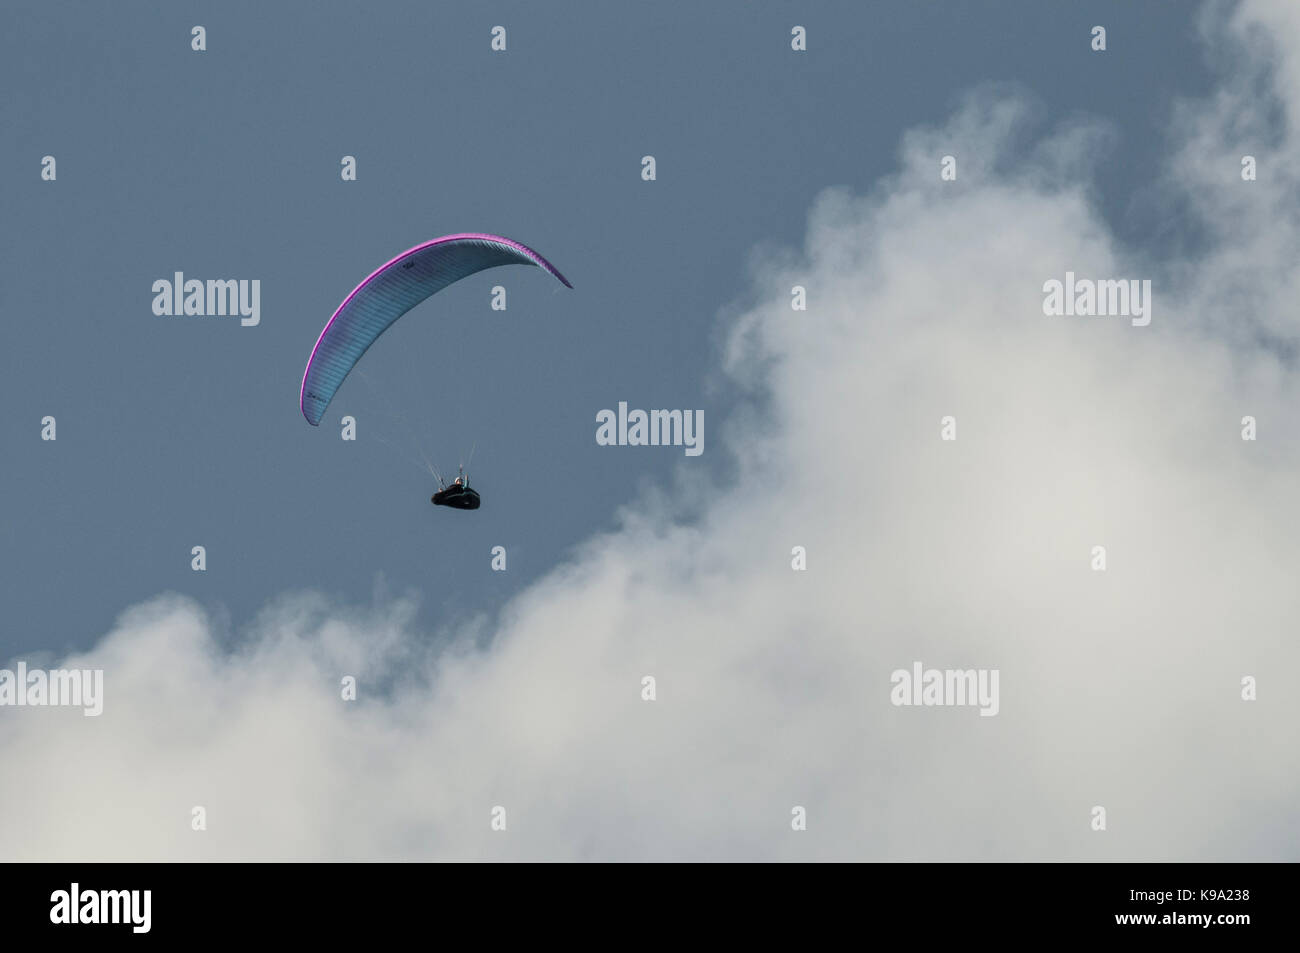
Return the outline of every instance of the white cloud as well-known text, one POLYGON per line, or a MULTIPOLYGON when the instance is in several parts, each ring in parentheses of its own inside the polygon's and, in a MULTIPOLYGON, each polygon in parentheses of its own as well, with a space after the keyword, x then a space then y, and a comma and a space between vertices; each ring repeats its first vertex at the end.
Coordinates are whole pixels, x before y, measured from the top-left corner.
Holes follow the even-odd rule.
POLYGON ((623 525, 517 598, 484 651, 464 632, 454 648, 433 654, 402 599, 368 611, 342 609, 317 596, 288 596, 266 611, 235 655, 219 649, 213 625, 193 602, 169 596, 129 613, 93 651, 62 664, 106 669, 106 714, 8 709, 0 719, 0 813, 0 856, 19 859, 503 858, 792 859, 1293 859, 1300 779, 1295 744, 1299 530, 1297 374, 1281 347, 1297 338, 1295 139, 1300 103, 1294 4, 1246 2, 1230 28, 1255 63, 1266 62, 1287 124, 1270 130, 1257 76, 1230 76, 1216 99, 1180 107, 1169 186, 1214 225, 1213 246, 1187 262, 1155 262, 1117 242, 1090 202, 1086 159, 1115 143, 1105 125, 1063 128, 1036 141, 1025 102, 1002 89, 975 94, 944 130, 917 130, 904 140, 899 173, 864 198, 831 189, 814 206, 803 252, 764 257, 755 272, 757 306, 734 322, 724 368, 755 392, 755 410, 729 421, 724 446, 741 461, 737 479, 708 498, 697 525, 676 525, 660 499, 628 507, 623 525), (1085 276, 1156 278, 1155 320, 1144 330, 1117 318, 1044 318, 1041 283, 1069 270, 1085 276), (892 708, 888 675, 912 664, 1001 669, 1001 714, 892 708), (362 701, 338 701, 340 674, 361 675, 362 701), (958 155, 960 182, 938 182, 938 156, 958 155), (1242 153, 1261 156, 1260 182, 1239 181, 1242 153), (1260 701, 1239 701, 1239 678, 1259 677, 1260 701), (789 310, 791 285, 809 288, 809 312, 789 310), (1260 420, 1260 442, 1238 439, 1244 414, 1260 420), (1089 549, 1106 545, 1110 571, 1090 572, 1089 549), (959 441, 938 440, 940 417, 957 416, 959 441), (188 830, 193 804, 208 808, 210 830, 188 830), (640 701, 641 675, 657 676, 659 701, 640 701), (808 547, 808 572, 790 571, 791 546, 808 547), (489 810, 507 807, 509 832, 489 831, 489 810), (1107 807, 1109 831, 1089 831, 1089 809, 1107 807), (809 831, 789 830, 794 804, 808 808, 809 831))

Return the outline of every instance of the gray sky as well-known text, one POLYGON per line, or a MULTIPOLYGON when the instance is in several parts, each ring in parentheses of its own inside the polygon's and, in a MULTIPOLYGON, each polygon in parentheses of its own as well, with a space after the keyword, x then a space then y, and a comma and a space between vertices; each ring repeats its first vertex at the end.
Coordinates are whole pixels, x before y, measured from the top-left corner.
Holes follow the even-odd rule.
MULTIPOLYGON (((705 408, 707 425, 723 419, 735 395, 716 375, 717 312, 745 295, 746 261, 757 244, 798 242, 812 197, 831 184, 865 189, 893 167, 901 133, 944 116, 962 92, 983 81, 1012 81, 1032 88, 1046 117, 1092 112, 1116 123, 1123 146, 1099 171, 1100 195, 1122 231, 1154 229, 1125 217, 1160 154, 1151 132, 1173 95, 1201 91, 1207 80, 1184 12, 1117 2, 1065 14, 1040 4, 824 4, 736 3, 627 5, 594 3, 402 4, 327 13, 312 4, 182 6, 160 15, 150 4, 11 6, 0 42, 3 220, 0 295, 9 364, 4 378, 7 508, 0 597, 7 610, 0 654, 89 646, 125 607, 167 589, 228 609, 236 626, 285 589, 316 587, 352 602, 369 600, 379 574, 393 591, 420 590, 427 622, 495 608, 610 520, 616 507, 685 462, 679 451, 613 451, 595 445, 595 411, 613 406, 705 408), (349 379, 330 413, 360 415, 359 446, 307 426, 296 408, 302 369, 318 331, 353 285, 396 252, 443 233, 483 230, 518 238, 551 259, 576 285, 562 294, 541 273, 506 268, 450 290, 383 337, 363 364, 375 387, 349 379), (194 278, 260 278, 261 326, 153 317, 151 283, 179 270, 194 278), (447 471, 477 442, 474 476, 487 504, 471 520, 431 508, 429 480, 373 436, 408 437, 388 416, 388 400, 408 408, 437 466, 447 471), (1111 25, 1113 48, 1102 61, 1075 40, 1097 18, 1111 25), (490 573, 487 552, 500 543, 512 554, 508 574, 490 573), (488 288, 508 284, 510 310, 488 311, 488 288), (788 50, 795 21, 809 28, 807 56, 788 50), (491 55, 488 30, 507 25, 509 51, 491 55), (59 420, 56 446, 36 439, 46 413, 59 420), (357 156, 359 181, 340 181, 339 158, 357 156), (207 574, 189 571, 189 550, 207 546, 207 574), (640 181, 640 158, 657 156, 658 181, 640 181), (193 24, 207 27, 208 51, 189 50, 193 24), (40 158, 56 156, 58 181, 40 181, 40 158)), ((724 454, 707 451, 689 471, 726 472, 724 454)))
POLYGON ((1295 859, 1296 703, 1276 674, 1294 669, 1300 429, 1293 421, 1297 220, 1293 167, 1300 102, 1300 46, 1293 4, 1253 0, 1197 37, 1188 6, 1155 5, 735 3, 431 9, 422 3, 328 16, 311 6, 183 11, 172 22, 145 7, 26 10, 0 40, 3 161, 6 499, 1 657, 105 670, 105 712, 0 710, 0 759, 44 780, 38 801, 20 781, 0 782, 1 855, 20 858, 1295 859), (326 415, 360 417, 358 445, 304 423, 296 402, 303 364, 322 324, 356 282, 395 253, 438 234, 496 231, 534 246, 572 280, 573 292, 528 268, 473 277, 411 313, 373 348, 326 415), (477 514, 434 511, 427 476, 366 435, 391 400, 409 408, 443 470, 476 441, 477 514), (153 316, 151 284, 173 273, 262 279, 262 325, 153 316), (1154 280, 1153 323, 1043 317, 1041 286, 1066 273, 1154 280), (706 453, 595 446, 595 415, 618 403, 706 410, 706 453), (1000 714, 891 706, 890 673, 913 665, 1000 670, 1000 714), (360 677, 360 700, 339 702, 340 675, 360 677), (958 182, 938 181, 939 156, 958 156, 958 182), (341 155, 358 156, 360 181, 339 181, 341 155), (491 573, 488 549, 508 546, 510 571, 491 573), (495 283, 511 290, 505 315, 487 309, 495 283), (1087 49, 1094 22, 1110 31, 1106 54, 1087 49), (507 54, 487 49, 495 23, 509 28, 507 54), (1258 443, 1239 439, 1242 415, 1262 421, 1258 443), (58 442, 38 440, 42 415, 58 416, 58 442), (1260 181, 1242 183, 1238 162, 1258 155, 1260 181), (1260 701, 1239 700, 1245 675, 1261 677, 1260 701), (793 24, 808 27, 809 52, 789 51, 793 24), (809 288, 809 311, 790 312, 793 284, 809 288), (208 52, 189 51, 192 24, 207 27, 208 52), (494 805, 510 811, 509 833, 488 829, 494 805), (211 812, 208 832, 189 831, 194 804, 211 812), (937 439, 945 414, 958 417, 958 442, 937 439), (208 547, 207 573, 189 571, 194 544, 208 547), (643 154, 658 158, 658 182, 638 178, 643 154), (1106 834, 1088 829, 1096 804, 1112 817, 1106 834), (790 831, 791 806, 808 809, 808 831, 790 831), (39 180, 44 154, 57 156, 58 181, 39 180), (1088 567, 1096 544, 1111 554, 1105 574, 1088 567), (808 571, 790 571, 794 545, 807 547, 808 571), (640 699, 644 675, 658 679, 658 701, 640 699))

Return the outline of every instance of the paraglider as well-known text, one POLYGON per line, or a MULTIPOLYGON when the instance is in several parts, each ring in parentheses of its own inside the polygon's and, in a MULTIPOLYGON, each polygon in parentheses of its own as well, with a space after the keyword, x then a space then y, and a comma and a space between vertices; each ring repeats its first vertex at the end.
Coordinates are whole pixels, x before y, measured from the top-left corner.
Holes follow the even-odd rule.
POLYGON ((481 503, 479 494, 469 487, 469 482, 462 469, 461 474, 448 487, 439 482, 439 490, 435 492, 430 501, 435 505, 440 505, 469 510, 478 509, 481 503))
MULTIPOLYGON (((403 252, 371 273, 346 297, 322 330, 307 362, 300 390, 300 408, 307 422, 317 427, 335 394, 369 347, 405 313, 458 280, 499 265, 518 264, 537 266, 552 275, 566 287, 573 288, 569 281, 543 257, 525 245, 504 237, 482 233, 460 233, 434 239, 403 252)), ((462 476, 450 486, 441 485, 432 502, 462 509, 478 509, 481 499, 462 476)))
POLYGON ((499 265, 518 264, 539 266, 571 289, 572 285, 542 256, 522 244, 500 236, 481 233, 466 233, 443 236, 405 251, 370 274, 344 300, 320 334, 305 369, 300 392, 300 407, 307 421, 316 427, 344 379, 375 340, 407 311, 458 280, 499 265))

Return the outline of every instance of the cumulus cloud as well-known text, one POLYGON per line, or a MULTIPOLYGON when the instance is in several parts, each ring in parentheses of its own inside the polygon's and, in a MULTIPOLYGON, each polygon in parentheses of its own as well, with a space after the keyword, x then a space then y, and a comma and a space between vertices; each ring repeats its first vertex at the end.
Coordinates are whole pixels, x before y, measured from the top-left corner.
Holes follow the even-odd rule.
POLYGON ((905 136, 897 173, 865 195, 830 189, 813 206, 803 248, 755 255, 753 306, 728 320, 721 370, 750 396, 712 450, 734 456, 732 472, 684 523, 656 496, 628 505, 618 526, 514 599, 491 631, 417 632, 407 599, 348 609, 312 593, 284 596, 234 643, 193 601, 168 595, 129 612, 93 650, 60 664, 106 670, 105 714, 10 708, 0 718, 0 856, 12 859, 659 859, 1102 860, 1296 859, 1296 614, 1300 535, 1295 308, 1300 217, 1293 166, 1300 101, 1296 6, 1253 0, 1205 21, 1225 49, 1223 86, 1211 100, 1182 103, 1170 124, 1169 201, 1209 230, 1207 243, 1173 261, 1121 244, 1097 209, 1086 172, 1116 140, 1104 123, 1049 126, 1020 93, 996 87, 973 94, 947 125, 905 136), (1122 318, 1044 317, 1042 283, 1065 274, 1155 280, 1153 324, 1138 329, 1122 318), (1000 670, 1001 712, 891 706, 890 672, 912 665, 1000 670), (359 701, 339 701, 341 675, 359 676, 359 701), (1259 157, 1259 182, 1240 181, 1241 154, 1259 157), (941 155, 958 157, 959 181, 939 182, 941 155), (1259 678, 1259 701, 1239 699, 1244 675, 1259 678), (809 311, 791 311, 790 288, 808 288, 809 311), (209 830, 189 830, 191 806, 207 808, 209 830), (1259 441, 1239 439, 1244 415, 1259 420, 1259 441), (957 441, 938 439, 943 416, 957 418, 957 441), (507 832, 489 829, 493 806, 507 808, 507 832), (657 678, 658 700, 641 700, 641 676, 657 678), (1089 829, 1093 806, 1107 808, 1108 830, 1089 829), (791 571, 791 547, 806 547, 807 571, 791 571), (791 831, 793 806, 807 808, 808 830, 791 831), (1107 572, 1090 569, 1095 545, 1107 547, 1107 572))

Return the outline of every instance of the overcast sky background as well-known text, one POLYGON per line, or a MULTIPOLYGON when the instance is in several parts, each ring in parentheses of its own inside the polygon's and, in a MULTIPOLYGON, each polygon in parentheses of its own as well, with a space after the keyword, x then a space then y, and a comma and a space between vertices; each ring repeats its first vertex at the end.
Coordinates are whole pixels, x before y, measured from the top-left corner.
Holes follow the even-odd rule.
MULTIPOLYGON (((685 464, 693 475, 727 470, 713 435, 735 396, 716 375, 718 311, 746 295, 746 261, 756 245, 799 243, 811 200, 828 185, 866 188, 894 167, 901 133, 945 116, 963 92, 984 81, 1016 81, 1033 90, 1046 117, 1093 113, 1117 123, 1123 150, 1099 169, 1099 194, 1121 230, 1155 233, 1158 224, 1128 215, 1159 161, 1158 124, 1175 96, 1207 84, 1186 14, 1157 5, 1101 4, 1115 41, 1105 58, 1072 41, 1098 14, 1013 2, 990 11, 964 4, 812 4, 737 2, 699 5, 380 4, 376 9, 294 4, 173 7, 161 16, 149 4, 11 5, 0 41, 4 274, 7 514, 0 597, 7 609, 0 654, 89 646, 127 605, 169 589, 228 610, 236 626, 282 590, 306 586, 367 602, 379 575, 393 591, 420 590, 425 622, 494 609, 610 521, 617 506, 685 464), (502 269, 453 287, 388 333, 365 357, 366 380, 349 379, 319 431, 304 423, 296 403, 303 367, 324 322, 356 283, 398 251, 455 231, 492 231, 530 244, 572 280, 571 294, 535 270, 502 269), (612 450, 595 445, 595 413, 624 399, 634 408, 704 408, 706 453, 688 461, 679 449, 612 450), (196 278, 260 278, 262 325, 154 317, 151 284, 179 270, 196 278), (486 504, 472 519, 430 507, 430 479, 375 437, 378 430, 413 453, 387 402, 409 409, 426 449, 445 472, 478 441, 472 474, 486 504), (346 412, 361 420, 358 444, 339 441, 337 421, 346 412), (46 413, 59 420, 57 445, 34 440, 46 413), (788 49, 794 21, 810 30, 807 56, 788 49), (489 288, 506 283, 510 310, 489 311, 489 288), (508 26, 509 51, 491 55, 489 30, 508 26), (488 552, 507 545, 510 571, 491 573, 488 552), (207 574, 190 572, 190 548, 207 546, 207 574), (342 155, 358 157, 359 181, 340 181, 342 155), (192 24, 208 28, 208 51, 190 51, 192 24), (640 158, 657 157, 659 181, 641 182, 640 158), (44 154, 58 159, 57 183, 38 178, 44 154)), ((772 478, 801 469, 788 459, 772 478)))
POLYGON ((13 8, 0 40, 0 161, 6 494, 0 656, 105 668, 106 714, 7 709, 0 718, 0 757, 44 779, 40 795, 5 771, 0 855, 29 858, 466 858, 1295 859, 1296 704, 1276 674, 1295 666, 1295 369, 1297 12, 1282 0, 1219 5, 1199 37, 1191 5, 736 3, 652 7, 386 4, 339 14, 304 5, 13 8), (303 365, 324 322, 357 281, 405 247, 451 231, 492 231, 530 244, 569 277, 570 292, 534 269, 503 269, 471 278, 412 312, 365 356, 367 383, 348 379, 319 430, 304 423, 296 403, 303 365), (1043 318, 1041 283, 1066 272, 1156 280, 1154 324, 1043 318), (1002 670, 1002 714, 891 708, 888 673, 913 663, 1002 670), (391 401, 408 408, 444 471, 476 441, 477 514, 433 510, 428 477, 369 436, 391 401), (262 324, 153 316, 151 282, 179 270, 198 278, 261 278, 262 324), (705 410, 705 453, 595 446, 595 412, 618 404, 705 410), (1244 674, 1272 675, 1256 704, 1237 700, 1244 674), (362 701, 337 701, 340 673, 362 675, 362 701), (488 831, 488 809, 512 810, 509 835, 488 831), (1257 445, 1238 439, 1245 413, 1264 420, 1257 445), (959 182, 938 182, 939 156, 958 156, 959 182), (360 419, 358 444, 337 439, 343 412, 360 419), (1260 182, 1239 181, 1245 152, 1261 157, 1260 182), (959 442, 938 441, 939 417, 958 416, 959 442), (211 830, 189 831, 191 805, 209 807, 211 830), (507 284, 510 310, 488 309, 488 288, 507 284), (1094 804, 1112 812, 1106 835, 1087 828, 1094 804), (809 287, 810 311, 789 311, 794 283, 809 287), (1111 551, 1107 574, 1087 569, 1095 544, 1111 551), (793 804, 809 807, 809 831, 789 831, 793 804), (1092 24, 1108 27, 1109 51, 1089 51, 1092 24), (793 24, 808 27, 809 52, 789 51, 793 24), (343 154, 358 157, 359 182, 339 181, 343 154), (490 572, 489 549, 508 547, 509 572, 490 572), (640 701, 642 675, 659 678, 660 701, 640 701), (494 24, 508 27, 509 52, 489 52, 494 24), (790 572, 794 544, 809 547, 809 572, 790 572), (39 441, 42 415, 58 417, 58 442, 39 441), (194 544, 208 547, 207 573, 189 571, 194 544), (207 53, 188 48, 194 23, 207 27, 207 53), (44 154, 58 158, 58 182, 38 178, 44 154), (658 158, 658 182, 639 179, 644 154, 658 158))

